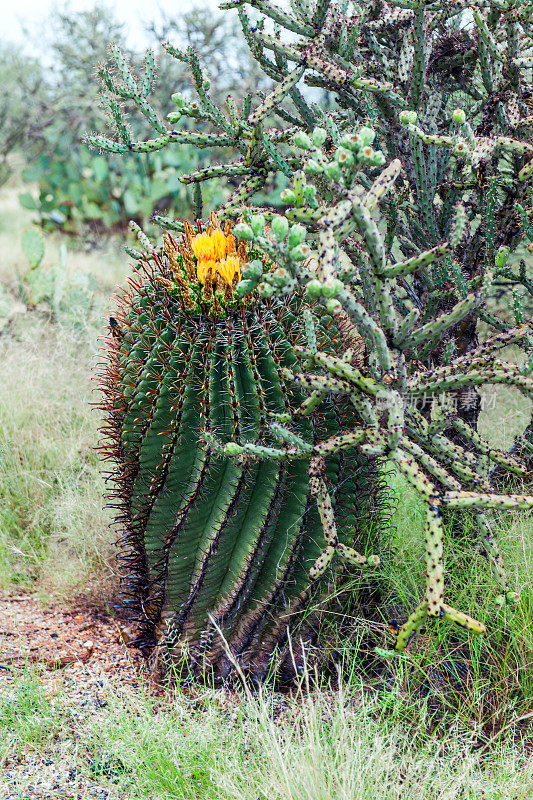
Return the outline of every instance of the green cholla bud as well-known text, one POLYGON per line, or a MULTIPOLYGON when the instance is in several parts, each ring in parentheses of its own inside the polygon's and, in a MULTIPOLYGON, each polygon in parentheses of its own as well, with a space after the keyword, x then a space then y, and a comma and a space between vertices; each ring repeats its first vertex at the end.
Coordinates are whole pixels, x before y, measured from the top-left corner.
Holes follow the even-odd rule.
POLYGON ((280 194, 281 199, 288 205, 293 205, 296 201, 296 195, 294 191, 290 189, 284 189, 280 194))
POLYGON ((345 148, 341 147, 336 150, 335 157, 338 163, 344 166, 351 166, 354 161, 354 157, 352 153, 345 148))
POLYGON ((340 302, 333 298, 329 298, 326 303, 326 308, 330 314, 338 314, 342 310, 342 306, 340 302))
MULTIPOLYGON (((362 147, 370 146, 374 141, 376 135, 374 130, 368 127, 364 127, 359 130, 358 135, 359 142, 362 147)), ((416 120, 416 114, 415 117, 416 120)))
POLYGON ((312 136, 312 140, 313 144, 317 147, 321 147, 326 140, 327 136, 327 131, 323 128, 318 127, 313 130, 312 136))
POLYGON ((408 110, 404 110, 400 112, 399 117, 400 123, 405 126, 411 124, 415 124, 417 120, 417 116, 416 111, 408 110))
POLYGON ((286 269, 282 267, 278 267, 270 276, 271 282, 275 287, 282 288, 288 283, 291 278, 290 273, 286 269))
POLYGON ((373 163, 375 158, 376 152, 372 147, 367 145, 360 150, 359 154, 359 158, 364 162, 369 163, 373 163))
POLYGON ((271 223, 271 227, 275 237, 279 241, 283 240, 287 235, 289 227, 288 220, 283 216, 274 216, 271 223))
POLYGON ((302 149, 307 150, 313 150, 313 143, 310 137, 304 132, 299 131, 294 137, 293 141, 296 146, 302 149))
POLYGON ((306 293, 309 298, 315 300, 322 296, 322 286, 321 282, 316 279, 312 279, 307 283, 306 288, 306 293))
POLYGON ((466 115, 463 109, 458 108, 453 111, 452 116, 452 120, 457 124, 464 124, 466 121, 466 115))
POLYGON ((495 257, 495 267, 502 268, 506 266, 509 256, 510 252, 510 248, 507 246, 501 246, 498 250, 495 257))
POLYGON ((289 252, 289 257, 294 261, 301 261, 305 260, 310 257, 311 250, 307 244, 301 244, 296 247, 291 249, 289 252))
POLYGON ((255 237, 259 237, 263 232, 265 227, 266 221, 264 215, 260 214, 257 214, 250 217, 249 223, 255 237))
POLYGON ((347 134, 341 138, 340 143, 341 145, 346 147, 356 153, 363 145, 364 138, 360 137, 358 133, 349 135, 347 134))
POLYGON ((274 291, 274 287, 265 281, 258 284, 257 290, 260 295, 264 298, 268 299, 273 296, 274 291))
POLYGON ((249 224, 243 223, 238 223, 233 229, 233 233, 237 239, 247 241, 251 241, 254 237, 254 233, 252 229, 249 224))
POLYGON ((317 161, 313 159, 309 159, 306 163, 304 167, 304 171, 309 174, 319 174, 323 172, 323 168, 317 161))
POLYGON ((331 180, 338 181, 342 174, 340 167, 337 161, 332 161, 325 165, 324 170, 326 174, 331 180))
POLYGON ((456 155, 460 156, 465 157, 469 151, 468 145, 463 139, 459 139, 456 143, 454 147, 454 151, 456 155))
POLYGON ((383 166, 386 162, 386 158, 383 152, 379 151, 376 151, 373 160, 374 165, 379 167, 383 166))
POLYGON ((305 240, 306 236, 306 230, 304 226, 299 224, 294 224, 290 229, 288 236, 288 246, 289 250, 293 249, 299 245, 305 240))
POLYGON ((179 108, 183 108, 186 104, 186 101, 182 94, 183 93, 178 92, 171 95, 171 99, 174 104, 179 108))
POLYGON ((335 278, 329 278, 323 282, 322 287, 322 293, 324 297, 330 298, 334 298, 342 288, 342 282, 335 278))
POLYGON ((242 274, 245 279, 250 280, 254 280, 256 281, 260 279, 263 273, 263 264, 258 258, 252 261, 243 265, 242 270, 242 274))
POLYGON ((182 115, 181 111, 172 111, 174 112, 170 112, 167 116, 167 120, 172 124, 176 123, 180 120, 182 115))
POLYGON ((246 279, 241 281, 236 285, 235 290, 236 294, 241 298, 255 289, 257 282, 251 279, 246 279))

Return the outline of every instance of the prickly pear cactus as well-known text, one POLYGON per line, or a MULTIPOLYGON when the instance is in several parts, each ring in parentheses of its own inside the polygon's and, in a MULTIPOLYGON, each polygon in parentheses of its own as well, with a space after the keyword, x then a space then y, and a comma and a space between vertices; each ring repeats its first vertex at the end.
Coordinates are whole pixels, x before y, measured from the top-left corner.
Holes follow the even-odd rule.
MULTIPOLYGON (((321 413, 295 417, 289 435, 282 423, 305 398, 285 384, 284 372, 299 370, 292 346, 304 340, 306 310, 295 300, 283 303, 234 293, 238 280, 274 267, 234 238, 229 222, 223 230, 214 214, 205 231, 186 224, 183 239, 178 245, 167 233, 163 251, 140 262, 138 276, 132 283, 111 326, 103 384, 108 422, 103 454, 115 463, 110 474, 118 525, 123 532, 119 544, 122 573, 122 601, 138 628, 136 643, 146 654, 157 652, 159 664, 186 662, 194 674, 210 672, 223 678, 233 666, 226 649, 259 680, 268 673, 274 651, 282 652, 288 628, 325 575, 330 559, 327 547, 343 549, 355 564, 367 560, 352 549, 363 527, 372 521, 371 493, 375 496, 378 479, 375 463, 366 457, 338 452, 311 462, 313 439, 336 433, 349 417, 339 403, 324 404, 321 413), (330 531, 324 559, 324 533, 312 492, 319 493, 324 482, 337 487, 331 503, 339 510, 337 527, 330 531), (302 454, 292 462, 267 457, 283 437, 302 454)), ((322 347, 331 348, 333 340, 322 330, 322 347)), ((329 336, 336 338, 341 332, 332 326, 329 336)))

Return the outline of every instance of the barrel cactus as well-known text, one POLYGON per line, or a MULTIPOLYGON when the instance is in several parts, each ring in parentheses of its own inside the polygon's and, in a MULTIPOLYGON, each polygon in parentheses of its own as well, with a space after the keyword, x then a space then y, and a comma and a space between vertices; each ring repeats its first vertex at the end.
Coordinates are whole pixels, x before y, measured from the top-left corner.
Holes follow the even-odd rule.
MULTIPOLYGON (((333 453, 324 461, 310 455, 315 438, 333 435, 349 422, 347 409, 332 401, 317 412, 297 416, 288 435, 283 422, 305 397, 286 385, 283 372, 299 370, 292 346, 309 340, 304 331, 309 310, 288 293, 282 301, 260 298, 255 291, 239 297, 234 287, 249 274, 257 284, 258 273, 275 269, 265 256, 235 239, 229 222, 223 229, 214 213, 205 231, 187 224, 180 244, 166 234, 162 251, 147 254, 122 298, 107 341, 107 365, 103 377, 107 422, 104 454, 115 463, 109 476, 122 535, 119 544, 122 573, 122 601, 137 629, 136 644, 147 654, 157 654, 157 664, 186 663, 194 675, 209 672, 224 678, 236 658, 258 681, 271 669, 274 652, 282 661, 288 626, 308 604, 316 586, 325 587, 324 533, 312 492, 320 494, 324 479, 332 487, 332 504, 339 510, 334 542, 352 562, 366 562, 353 548, 365 524, 371 523, 379 481, 375 460, 342 452, 333 453), (292 463, 264 457, 286 436, 304 455, 292 463)), ((333 349, 335 337, 347 337, 330 321, 329 333, 322 325, 320 348, 333 349)))

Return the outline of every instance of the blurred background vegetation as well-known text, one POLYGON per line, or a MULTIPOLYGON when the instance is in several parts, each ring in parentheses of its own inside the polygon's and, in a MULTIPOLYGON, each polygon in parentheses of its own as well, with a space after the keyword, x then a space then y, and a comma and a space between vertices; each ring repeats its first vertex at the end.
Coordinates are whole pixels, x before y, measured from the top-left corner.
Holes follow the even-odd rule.
MULTIPOLYGON (((107 5, 97 4, 92 9, 73 13, 66 7, 54 10, 44 25, 45 36, 38 49, 40 56, 26 55, 16 46, 0 42, 0 182, 5 183, 17 168, 24 182, 19 201, 44 228, 72 234, 106 234, 123 231, 131 218, 148 229, 153 211, 166 211, 177 216, 190 214, 191 190, 179 182, 178 176, 216 158, 217 152, 198 151, 193 147, 153 154, 133 154, 126 158, 112 158, 92 152, 83 144, 83 134, 90 130, 107 132, 109 123, 99 99, 99 86, 95 76, 95 66, 106 62, 109 42, 118 43, 132 64, 139 66, 145 53, 133 51, 128 43, 123 25, 107 5)), ((164 116, 173 109, 170 98, 173 93, 192 94, 186 66, 162 53, 161 42, 169 40, 178 47, 193 45, 212 76, 211 90, 217 104, 230 94, 239 101, 253 88, 257 90, 265 81, 240 38, 236 20, 208 7, 192 6, 176 17, 160 16, 159 23, 146 24, 146 42, 156 51, 158 66, 157 90, 154 99, 158 112, 164 116)), ((224 199, 223 189, 213 181, 206 200, 216 205, 224 199)), ((133 133, 136 138, 150 138, 150 129, 139 120, 133 133)))

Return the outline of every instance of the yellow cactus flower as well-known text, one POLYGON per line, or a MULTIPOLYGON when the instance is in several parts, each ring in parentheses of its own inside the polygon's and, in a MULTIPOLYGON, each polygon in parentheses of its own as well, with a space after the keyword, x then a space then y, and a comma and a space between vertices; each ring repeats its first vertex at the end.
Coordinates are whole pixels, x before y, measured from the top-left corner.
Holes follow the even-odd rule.
POLYGON ((209 269, 214 277, 217 272, 227 284, 231 285, 236 275, 240 279, 241 269, 240 258, 235 251, 235 239, 231 233, 225 233, 219 228, 215 228, 191 237, 190 244, 192 251, 197 259, 197 276, 200 283, 204 284, 209 269))
MULTIPOLYGON (((229 251, 229 238, 220 229, 209 232, 199 233, 191 239, 191 245, 193 252, 199 261, 210 260, 219 261, 223 259, 229 251)), ((233 248, 234 250, 234 241, 232 236, 233 248)))
POLYGON ((223 229, 216 214, 212 212, 206 228, 203 232, 199 221, 195 229, 190 222, 184 221, 184 234, 181 242, 177 244, 168 233, 164 237, 164 254, 169 268, 180 291, 181 296, 186 300, 187 308, 194 306, 194 301, 189 288, 199 281, 202 285, 201 295, 204 302, 212 304, 214 310, 221 310, 220 301, 222 295, 226 301, 234 299, 233 289, 241 278, 241 267, 249 261, 245 242, 241 242, 237 246, 230 221, 225 221, 223 229))

